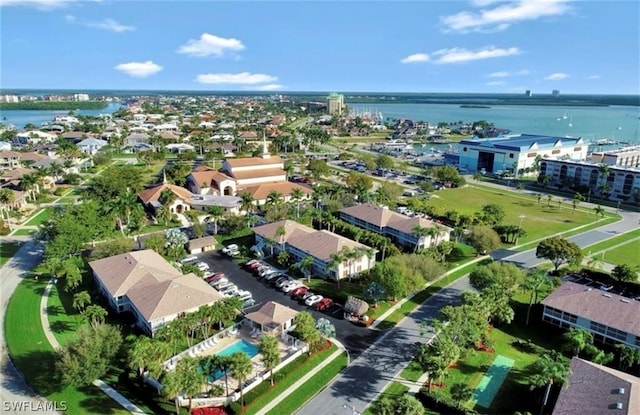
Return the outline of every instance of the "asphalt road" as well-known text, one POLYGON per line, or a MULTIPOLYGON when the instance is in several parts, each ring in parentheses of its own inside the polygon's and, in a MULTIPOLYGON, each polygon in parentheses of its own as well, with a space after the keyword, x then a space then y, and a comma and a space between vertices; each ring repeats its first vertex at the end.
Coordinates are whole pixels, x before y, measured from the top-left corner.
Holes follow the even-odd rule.
MULTIPOLYGON (((15 367, 9 358, 4 333, 5 314, 10 298, 26 272, 32 269, 41 261, 42 255, 41 245, 34 242, 25 242, 12 259, 5 264, 0 270, 0 320, 2 324, 2 330, 0 330, 0 373, 1 377, 0 388, 0 400, 2 404, 1 413, 14 414, 23 414, 29 412, 29 406, 23 406, 24 411, 12 410, 12 405, 28 405, 29 401, 35 409, 38 403, 46 402, 44 398, 38 396, 24 380, 21 373, 15 367)), ((20 240, 21 238, 6 237, 7 242, 13 239, 20 240)), ((43 414, 54 413, 42 411, 43 414)), ((26 326, 23 330, 30 330, 26 326)))
POLYGON ((351 359, 356 358, 373 343, 382 333, 377 330, 370 330, 364 327, 356 325, 343 319, 343 313, 341 307, 332 307, 326 312, 319 312, 312 308, 291 299, 289 295, 282 292, 265 281, 254 276, 232 260, 221 253, 213 252, 208 252, 197 256, 203 261, 210 265, 210 272, 223 272, 230 282, 235 283, 240 289, 250 291, 256 301, 255 305, 244 310, 246 312, 252 312, 258 309, 265 303, 269 301, 274 301, 299 311, 310 311, 316 319, 326 318, 335 326, 337 339, 343 344, 349 353, 351 359))
POLYGON ((429 329, 425 330, 420 327, 421 322, 428 322, 433 318, 438 317, 440 309, 446 305, 459 305, 461 293, 471 289, 467 278, 463 278, 443 289, 423 303, 398 325, 384 334, 378 341, 349 365, 340 375, 337 379, 304 406, 297 414, 302 415, 344 415, 350 412, 362 412, 369 403, 375 400, 380 391, 412 360, 417 350, 418 344, 429 340, 434 334, 429 329))

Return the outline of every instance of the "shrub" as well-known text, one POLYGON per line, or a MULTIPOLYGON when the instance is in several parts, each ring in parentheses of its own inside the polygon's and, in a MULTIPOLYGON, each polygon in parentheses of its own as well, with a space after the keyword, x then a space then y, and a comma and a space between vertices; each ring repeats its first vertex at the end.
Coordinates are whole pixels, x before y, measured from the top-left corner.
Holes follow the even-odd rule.
POLYGON ((454 400, 436 391, 429 392, 428 388, 421 388, 415 397, 422 403, 425 408, 431 409, 439 413, 444 413, 450 415, 474 415, 478 414, 476 411, 467 409, 461 409, 454 400))
POLYGON ((238 415, 242 414, 244 410, 243 409, 242 405, 238 402, 233 402, 229 405, 228 409, 228 413, 232 415, 238 415))

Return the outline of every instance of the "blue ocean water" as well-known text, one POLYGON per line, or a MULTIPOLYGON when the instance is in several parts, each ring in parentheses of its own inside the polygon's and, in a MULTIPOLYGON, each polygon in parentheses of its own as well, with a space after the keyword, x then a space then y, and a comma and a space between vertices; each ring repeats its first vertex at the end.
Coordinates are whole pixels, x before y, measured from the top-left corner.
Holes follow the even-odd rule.
POLYGON ((368 104, 347 104, 349 108, 359 112, 382 113, 383 118, 406 118, 418 121, 427 121, 434 124, 441 122, 470 122, 484 120, 492 123, 497 127, 511 130, 513 134, 521 133, 540 134, 544 135, 582 137, 588 142, 604 138, 640 144, 640 107, 626 106, 593 107, 561 106, 497 105, 487 108, 462 108, 457 104, 390 103, 368 104))
MULTIPOLYGON (((30 123, 39 126, 45 123, 52 122, 55 116, 60 115, 66 115, 70 112, 66 110, 0 110, 0 122, 4 125, 13 125, 19 129, 30 123)), ((106 108, 98 110, 84 110, 74 111, 75 115, 97 116, 101 114, 110 114, 116 111, 121 107, 121 103, 117 102, 111 102, 106 108)))

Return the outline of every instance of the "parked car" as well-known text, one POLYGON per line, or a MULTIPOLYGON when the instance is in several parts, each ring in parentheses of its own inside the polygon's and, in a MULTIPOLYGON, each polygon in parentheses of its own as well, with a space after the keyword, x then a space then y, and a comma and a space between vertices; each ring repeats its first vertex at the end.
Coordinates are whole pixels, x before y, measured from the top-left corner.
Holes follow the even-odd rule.
POLYGON ((220 279, 221 278, 225 277, 225 274, 221 272, 220 272, 205 276, 204 280, 209 283, 214 282, 220 279))
POLYGON ((305 300, 305 305, 310 306, 312 306, 321 301, 324 297, 321 295, 312 295, 305 300))
POLYGON ((281 289, 284 293, 289 293, 293 290, 303 285, 302 284, 300 281, 292 281, 282 286, 281 289))
POLYGON ((223 277, 219 279, 209 283, 209 285, 216 289, 221 286, 225 285, 225 284, 229 283, 229 280, 225 277, 223 277))
POLYGON ((315 306, 316 310, 321 311, 325 310, 331 306, 335 302, 330 298, 323 298, 323 299, 316 303, 315 306))
POLYGON ((199 262, 195 263, 195 266, 202 271, 208 271, 210 268, 208 264, 204 262, 199 262))
POLYGON ((249 291, 245 291, 241 290, 236 293, 236 295, 240 300, 244 301, 250 298, 253 298, 252 293, 249 291))
POLYGON ((281 271, 277 270, 273 270, 264 275, 264 280, 270 282, 271 284, 272 280, 274 283, 276 280, 284 275, 281 271))
POLYGON ((182 265, 183 264, 190 262, 197 261, 198 259, 198 257, 194 255, 190 255, 183 258, 179 261, 182 265))
POLYGON ((299 299, 303 302, 305 301, 310 297, 315 296, 316 294, 308 290, 302 295, 303 296, 299 299))
POLYGON ((252 298, 248 298, 250 299, 244 300, 243 305, 244 308, 249 307, 250 307, 256 304, 256 301, 252 298))
POLYGON ((293 299, 296 299, 301 297, 309 290, 308 287, 303 285, 294 289, 290 292, 290 294, 293 299))
POLYGON ((237 256, 240 254, 239 246, 236 244, 232 244, 223 248, 222 251, 225 254, 232 257, 237 256))
POLYGON ((250 259, 243 265, 247 268, 252 269, 253 266, 258 266, 258 264, 262 264, 263 263, 259 260, 255 259, 250 259))
POLYGON ((258 274, 260 277, 264 277, 267 274, 273 273, 279 271, 273 267, 269 265, 265 266, 258 269, 258 274))
POLYGON ((270 280, 270 283, 277 288, 279 288, 286 283, 293 281, 293 279, 287 275, 283 275, 279 277, 280 278, 270 280))

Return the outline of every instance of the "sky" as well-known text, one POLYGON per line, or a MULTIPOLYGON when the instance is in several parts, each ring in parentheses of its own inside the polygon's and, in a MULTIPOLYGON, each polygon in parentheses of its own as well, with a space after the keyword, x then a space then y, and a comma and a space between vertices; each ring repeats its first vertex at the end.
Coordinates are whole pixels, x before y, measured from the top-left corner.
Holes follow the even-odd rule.
POLYGON ((554 88, 569 94, 640 94, 640 2, 636 0, 614 1, 526 0, 414 1, 240 1, 0 0, 0 88, 63 89, 194 90, 226 91, 449 92, 506 93, 534 92, 548 95, 554 88))

